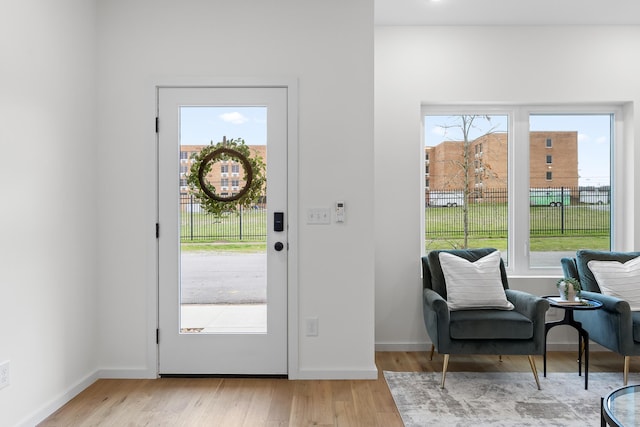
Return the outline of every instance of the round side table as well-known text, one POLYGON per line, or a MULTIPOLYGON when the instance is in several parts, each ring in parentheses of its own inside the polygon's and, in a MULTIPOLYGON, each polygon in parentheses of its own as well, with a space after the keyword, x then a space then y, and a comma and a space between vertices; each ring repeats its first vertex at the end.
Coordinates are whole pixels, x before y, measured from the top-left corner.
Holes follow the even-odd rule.
POLYGON ((546 377, 547 366, 546 355, 546 343, 548 331, 556 326, 565 325, 571 326, 577 330, 579 335, 578 350, 578 373, 581 377, 582 365, 582 356, 584 352, 585 389, 588 389, 588 373, 589 351, 589 335, 587 331, 582 328, 582 324, 574 319, 573 313, 576 311, 595 310, 602 308, 602 303, 598 301, 587 299, 582 299, 578 301, 562 302, 556 296, 544 296, 548 301, 552 307, 564 310, 564 318, 559 321, 545 323, 545 347, 543 359, 544 361, 544 376, 546 377))

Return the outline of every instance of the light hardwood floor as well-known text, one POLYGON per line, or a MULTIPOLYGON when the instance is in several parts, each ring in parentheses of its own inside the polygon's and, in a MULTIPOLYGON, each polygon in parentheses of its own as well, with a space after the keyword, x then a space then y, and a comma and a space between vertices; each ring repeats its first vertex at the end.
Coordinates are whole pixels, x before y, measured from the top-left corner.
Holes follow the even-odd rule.
MULTIPOLYGON (((251 426, 367 426, 401 427, 402 423, 381 371, 410 371, 441 372, 443 357, 436 354, 431 362, 427 352, 378 352, 375 359, 380 373, 377 380, 309 380, 202 378, 197 379, 167 378, 152 380, 120 380, 108 379, 98 380, 62 408, 41 423, 40 427, 101 426, 251 426)), ((496 356, 452 356, 449 365, 449 372, 462 371, 499 371, 530 372, 529 363, 525 356, 503 356, 501 363, 496 356)), ((623 357, 604 351, 590 353, 589 372, 619 372, 622 387, 623 357)), ((547 361, 548 375, 558 372, 576 372, 577 387, 583 384, 582 378, 577 378, 576 352, 549 352, 547 361)), ((630 372, 640 372, 640 358, 632 358, 630 372)), ((542 357, 535 357, 540 377, 543 369, 542 357)))

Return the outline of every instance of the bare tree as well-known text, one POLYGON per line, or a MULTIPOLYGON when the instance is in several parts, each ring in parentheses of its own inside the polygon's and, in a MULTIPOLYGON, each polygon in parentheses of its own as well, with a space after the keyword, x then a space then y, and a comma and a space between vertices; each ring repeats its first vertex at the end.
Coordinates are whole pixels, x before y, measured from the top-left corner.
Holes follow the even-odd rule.
MULTIPOLYGON (((463 233, 464 237, 463 246, 464 249, 468 248, 469 226, 469 205, 472 188, 472 177, 475 176, 475 158, 473 150, 473 143, 480 138, 487 136, 495 132, 496 128, 491 125, 491 116, 487 115, 461 115, 457 116, 452 116, 454 122, 439 126, 445 130, 450 129, 455 129, 461 133, 462 137, 462 153, 461 160, 452 160, 456 171, 455 177, 462 177, 463 207, 463 233), (479 121, 483 121, 490 125, 488 130, 484 127, 477 126, 479 121), (483 133, 480 136, 472 139, 472 133, 479 131, 483 133)), ((490 165, 485 165, 484 174, 489 173, 490 169, 490 165)))

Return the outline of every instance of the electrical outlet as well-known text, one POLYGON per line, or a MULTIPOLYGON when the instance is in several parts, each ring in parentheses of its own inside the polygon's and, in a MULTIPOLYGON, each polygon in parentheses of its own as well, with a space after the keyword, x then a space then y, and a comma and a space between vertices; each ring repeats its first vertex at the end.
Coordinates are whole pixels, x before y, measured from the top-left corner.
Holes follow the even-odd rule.
POLYGON ((10 361, 8 360, 0 363, 0 389, 7 387, 10 383, 10 370, 9 372, 10 365, 10 361))
POLYGON ((312 318, 307 318, 306 321, 306 336, 318 336, 318 319, 319 318, 316 317, 312 318))

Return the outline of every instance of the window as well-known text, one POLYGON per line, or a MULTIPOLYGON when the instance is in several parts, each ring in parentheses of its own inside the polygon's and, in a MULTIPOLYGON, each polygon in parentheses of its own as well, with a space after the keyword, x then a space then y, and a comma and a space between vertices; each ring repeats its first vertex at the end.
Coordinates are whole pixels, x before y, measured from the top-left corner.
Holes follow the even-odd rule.
POLYGON ((228 164, 221 164, 220 169, 221 173, 228 173, 228 168, 229 168, 228 164))
POLYGON ((462 248, 495 247, 501 251, 506 265, 513 272, 524 274, 559 270, 561 257, 575 255, 576 250, 582 248, 610 250, 612 246, 611 171, 614 128, 619 110, 616 106, 590 107, 493 106, 485 108, 424 107, 424 145, 430 153, 428 182, 425 178, 424 250, 462 248), (553 155, 546 151, 553 148, 553 155), (521 179, 527 173, 528 179, 521 179))
POLYGON ((472 113, 471 114, 449 115, 425 115, 425 145, 429 147, 432 155, 430 162, 430 185, 425 194, 425 246, 426 250, 435 249, 497 246, 507 257, 508 210, 507 205, 509 178, 508 164, 509 116, 505 114, 472 113))
POLYGON ((529 113, 530 149, 533 153, 537 148, 539 137, 547 141, 553 140, 553 150, 556 160, 552 165, 539 165, 531 164, 529 176, 531 189, 546 186, 547 194, 545 199, 532 200, 529 215, 530 266, 535 267, 546 267, 557 264, 562 253, 569 254, 580 248, 611 250, 611 211, 609 202, 595 208, 591 189, 611 188, 611 158, 614 129, 614 112, 578 113, 569 110, 565 112, 529 113), (545 170, 545 182, 537 184, 540 170, 545 170))
POLYGON ((232 164, 232 173, 237 175, 239 172, 239 164, 235 163, 236 164, 232 164))

